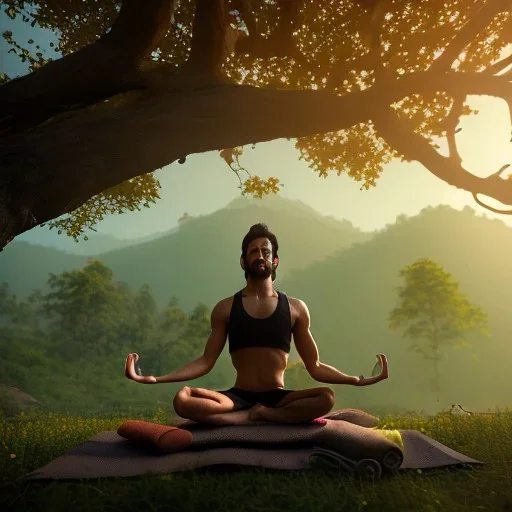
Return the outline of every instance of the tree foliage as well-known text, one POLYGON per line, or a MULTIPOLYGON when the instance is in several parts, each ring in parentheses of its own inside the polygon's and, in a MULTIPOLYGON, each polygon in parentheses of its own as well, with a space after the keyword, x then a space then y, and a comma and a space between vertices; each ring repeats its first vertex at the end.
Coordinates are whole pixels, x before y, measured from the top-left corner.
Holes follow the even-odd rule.
MULTIPOLYGON (((239 174, 245 170, 238 160, 245 144, 284 136, 295 138, 299 154, 319 176, 347 173, 365 189, 375 187, 386 163, 397 157, 408 161, 416 160, 447 183, 469 191, 476 197, 480 193, 512 205, 512 185, 501 178, 504 168, 484 179, 472 175, 462 167, 455 136, 460 117, 474 113, 467 104, 468 94, 494 95, 508 101, 512 95, 507 70, 512 61, 502 53, 512 42, 512 17, 506 0, 398 0, 321 0, 313 2, 294 0, 249 1, 245 0, 171 0, 148 3, 143 13, 134 0, 97 2, 92 0, 44 1, 36 3, 11 0, 5 2, 7 13, 60 34, 56 50, 63 54, 62 63, 44 61, 44 56, 4 33, 14 52, 31 63, 33 82, 12 80, 3 85, 6 99, 2 105, 6 114, 0 127, 7 136, 36 127, 44 131, 60 122, 63 129, 96 112, 102 117, 148 104, 148 99, 167 94, 193 94, 204 89, 227 93, 227 98, 259 91, 243 117, 241 111, 228 111, 235 102, 211 96, 226 119, 219 118, 217 130, 234 144, 196 140, 197 152, 217 148, 232 170, 239 175, 241 192, 258 196, 278 192, 279 178, 263 179, 248 172, 244 182, 239 174), (70 75, 62 79, 60 101, 50 89, 35 94, 30 87, 81 65, 86 70, 81 85, 70 75), (437 154, 435 140, 445 135, 450 151, 448 158, 437 154), (335 108, 339 105, 359 105, 358 114, 335 108), (96 54, 96 72, 85 56, 96 54), (281 136, 273 130, 282 125, 281 136), (325 108, 313 107, 318 100, 325 108), (241 125, 245 130, 229 131, 241 125)), ((142 168, 135 161, 131 169, 108 169, 109 175, 95 185, 101 189, 92 195, 93 185, 74 181, 61 212, 70 216, 51 223, 76 238, 110 212, 136 209, 157 199, 158 183, 151 174, 156 168, 142 168)), ((32 206, 13 204, 11 208, 25 208, 24 227, 57 217, 32 206)), ((165 133, 146 133, 147 141, 158 139, 154 148, 164 145, 165 133)), ((189 116, 198 116, 203 108, 200 96, 189 116)), ((184 162, 187 151, 174 159, 184 162)), ((26 175, 24 184, 37 179, 26 175)), ((98 171, 103 167, 95 160, 98 171)))
MULTIPOLYGON (((135 351, 141 355, 140 367, 145 374, 164 375, 201 355, 210 330, 210 311, 201 303, 188 313, 181 309, 176 298, 172 298, 166 307, 158 308, 148 286, 143 284, 138 290, 130 290, 125 284, 115 281, 112 271, 99 260, 89 260, 84 267, 56 275, 51 273, 48 282, 50 288, 47 294, 35 289, 24 301, 11 292, 7 283, 0 283, 0 350, 3 355, 0 359, 1 383, 19 387, 30 392, 46 388, 41 382, 50 384, 44 394, 49 402, 70 410, 78 393, 84 400, 75 409, 84 410, 87 404, 96 407, 100 401, 105 410, 117 404, 121 406, 126 396, 126 380, 123 376, 123 366, 127 354, 135 351), (64 386, 56 386, 55 382, 64 382, 64 386)), ((230 384, 221 369, 214 374, 203 377, 201 382, 206 386, 224 387, 230 384)))
POLYGON ((459 285, 448 272, 435 262, 427 258, 421 258, 401 270, 399 274, 404 280, 404 286, 398 287, 399 305, 389 314, 389 326, 392 331, 403 328, 403 336, 418 341, 410 345, 410 349, 422 355, 424 359, 432 361, 436 371, 435 387, 438 387, 437 363, 443 358, 440 350, 448 346, 469 347, 467 334, 472 331, 477 331, 487 336, 487 314, 479 307, 470 303, 466 294, 459 293, 459 285))

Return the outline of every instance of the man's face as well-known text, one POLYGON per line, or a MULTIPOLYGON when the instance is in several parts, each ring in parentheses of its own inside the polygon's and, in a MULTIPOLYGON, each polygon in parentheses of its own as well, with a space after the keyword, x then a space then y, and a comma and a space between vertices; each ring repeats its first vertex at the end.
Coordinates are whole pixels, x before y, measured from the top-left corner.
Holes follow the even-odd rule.
POLYGON ((272 245, 269 239, 265 238, 259 238, 252 241, 248 246, 245 258, 245 267, 249 277, 256 279, 265 279, 271 276, 273 271, 272 266, 273 261, 272 256, 272 245))

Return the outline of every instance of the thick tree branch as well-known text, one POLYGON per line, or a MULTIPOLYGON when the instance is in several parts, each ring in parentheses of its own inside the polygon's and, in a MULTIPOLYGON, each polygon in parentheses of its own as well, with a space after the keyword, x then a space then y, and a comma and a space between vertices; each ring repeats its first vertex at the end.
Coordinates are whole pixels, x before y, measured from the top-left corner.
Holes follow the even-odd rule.
POLYGON ((461 130, 456 128, 460 121, 460 118, 463 112, 463 108, 466 97, 465 95, 458 95, 453 98, 453 103, 450 111, 441 126, 442 130, 446 131, 449 153, 449 157, 455 164, 459 165, 462 163, 462 159, 458 151, 455 135, 461 130))
POLYGON ((125 79, 133 75, 143 59, 147 58, 157 45, 160 38, 168 31, 176 0, 146 0, 142 8, 140 0, 124 0, 118 17, 109 33, 103 36, 96 42, 78 51, 51 62, 27 75, 13 80, 1 86, 0 105, 0 136, 30 128, 68 108, 73 105, 89 105, 127 89, 125 79))
POLYGON ((255 58, 286 57, 292 57, 300 60, 302 56, 294 41, 293 34, 297 27, 301 9, 304 0, 277 0, 277 7, 279 11, 279 18, 278 25, 267 38, 263 37, 260 32, 253 13, 250 7, 250 0, 235 0, 234 5, 242 18, 248 30, 249 34, 240 36, 236 42, 235 49, 237 53, 250 55, 255 58))
MULTIPOLYGON (((33 226, 72 211, 91 197, 126 180, 161 168, 187 155, 282 138, 293 138, 341 130, 375 117, 375 112, 410 95, 442 90, 453 96, 460 94, 512 97, 512 85, 505 78, 477 73, 449 73, 436 75, 426 72, 382 81, 381 85, 340 97, 325 91, 283 91, 245 86, 182 83, 183 77, 170 77, 167 90, 137 92, 116 107, 103 106, 85 109, 59 121, 50 122, 30 131, 0 140, 0 196, 4 200, 0 214, 0 248, 14 237, 33 226)), ((464 173, 462 179, 458 179, 460 172, 452 163, 429 154, 418 156, 427 168, 447 182, 473 192, 480 192, 512 205, 512 187, 492 188, 489 182, 464 173)), ((393 132, 388 135, 392 146, 401 151, 406 137, 402 139, 393 132)), ((421 138, 411 140, 415 144, 428 144, 421 138)))
MULTIPOLYGON (((473 192, 472 194, 474 199, 478 204, 484 208, 489 210, 495 213, 502 214, 508 214, 508 215, 512 214, 512 209, 504 210, 495 208, 483 203, 482 201, 478 199, 478 192, 473 192)), ((501 175, 506 169, 510 167, 510 164, 506 164, 501 167, 498 171, 491 175, 486 178, 487 181, 492 180, 498 180, 501 175)))
MULTIPOLYGON (((433 174, 445 182, 458 188, 471 192, 475 198, 477 194, 482 194, 495 199, 505 204, 512 205, 512 180, 503 180, 499 176, 508 165, 503 167, 497 172, 485 178, 478 177, 465 170, 455 158, 445 157, 439 154, 424 137, 415 133, 407 121, 400 119, 391 108, 378 109, 371 119, 379 135, 384 138, 389 145, 401 153, 408 161, 418 161, 423 165, 433 174)), ((485 207, 499 213, 512 213, 512 211, 498 210, 485 207)), ((481 202, 477 200, 480 205, 485 206, 481 202)))
POLYGON ((258 34, 258 29, 255 17, 250 7, 248 0, 233 0, 233 6, 238 12, 244 22, 248 32, 249 37, 256 37, 258 34))
POLYGON ((110 31, 101 37, 99 41, 117 49, 122 49, 122 53, 118 57, 125 61, 124 67, 129 68, 136 65, 142 60, 150 57, 151 52, 155 50, 160 42, 170 29, 171 21, 177 2, 176 0, 145 0, 142 5, 141 0, 123 0, 121 10, 110 31))
POLYGON ((0 213, 0 249, 15 236, 36 225, 72 211, 96 194, 126 180, 158 169, 186 155, 289 136, 294 137, 351 126, 366 113, 369 103, 355 99, 349 100, 312 91, 281 91, 229 85, 177 90, 173 84, 170 92, 157 91, 156 95, 134 99, 117 108, 95 108, 77 112, 74 116, 50 123, 28 132, 0 140, 0 198, 4 200, 0 213))
POLYGON ((220 77, 222 76, 222 66, 226 57, 226 30, 228 22, 227 11, 227 0, 196 0, 196 9, 193 24, 191 51, 190 55, 184 67, 187 72, 198 74, 210 75, 220 77))
POLYGON ((487 27, 494 17, 503 12, 508 12, 512 6, 511 0, 487 0, 483 5, 480 1, 475 3, 470 13, 468 22, 455 36, 442 53, 430 66, 430 70, 435 73, 449 71, 453 63, 459 56, 467 45, 477 37, 479 33, 487 27))

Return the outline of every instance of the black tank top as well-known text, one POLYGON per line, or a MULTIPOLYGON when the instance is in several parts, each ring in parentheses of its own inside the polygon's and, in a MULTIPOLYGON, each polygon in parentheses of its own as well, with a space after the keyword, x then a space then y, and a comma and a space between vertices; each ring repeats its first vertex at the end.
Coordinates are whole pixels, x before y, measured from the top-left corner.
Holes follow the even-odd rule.
POLYGON ((291 335, 292 333, 290 308, 286 294, 277 290, 278 298, 277 308, 271 316, 263 319, 257 319, 252 317, 245 311, 242 301, 242 291, 238 291, 234 296, 230 313, 228 330, 229 350, 229 354, 241 348, 254 347, 261 347, 278 348, 288 353, 290 352, 291 335))

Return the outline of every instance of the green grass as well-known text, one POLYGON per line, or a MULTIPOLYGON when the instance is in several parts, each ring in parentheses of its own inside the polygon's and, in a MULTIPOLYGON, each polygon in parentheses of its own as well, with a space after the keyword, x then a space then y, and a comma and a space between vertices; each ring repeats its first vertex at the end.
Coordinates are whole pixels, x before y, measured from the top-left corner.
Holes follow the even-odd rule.
MULTIPOLYGON (((472 469, 447 469, 432 471, 407 471, 376 481, 362 481, 343 474, 329 474, 320 470, 284 471, 248 467, 210 468, 161 476, 147 476, 132 478, 98 479, 72 482, 17 482, 17 478, 44 465, 95 434, 105 430, 116 430, 125 419, 138 419, 133 416, 110 418, 80 418, 54 414, 32 418, 20 415, 9 421, 0 418, 0 465, 1 471, 0 508, 12 511, 123 511, 232 511, 257 512, 271 510, 300 512, 357 511, 470 511, 475 510, 512 511, 512 411, 506 410, 491 416, 456 417, 445 413, 429 418, 414 415, 381 417, 380 427, 419 430, 456 450, 486 463, 483 467, 472 469)), ((172 423, 173 418, 158 409, 154 415, 143 419, 164 424, 172 423)))

